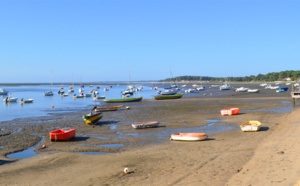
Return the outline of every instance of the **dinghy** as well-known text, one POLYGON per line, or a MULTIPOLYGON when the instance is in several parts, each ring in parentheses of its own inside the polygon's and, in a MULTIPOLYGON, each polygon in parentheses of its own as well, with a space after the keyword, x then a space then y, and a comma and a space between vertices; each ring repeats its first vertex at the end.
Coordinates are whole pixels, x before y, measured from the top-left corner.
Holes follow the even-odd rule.
POLYGON ((228 116, 226 115, 232 116, 230 115, 235 115, 239 114, 239 108, 230 108, 228 109, 224 109, 220 111, 222 116, 228 116))
POLYGON ((53 141, 57 141, 59 140, 64 141, 69 140, 75 137, 76 130, 74 129, 59 129, 54 131, 53 131, 49 133, 50 137, 50 140, 53 141))
POLYGON ((94 124, 98 122, 102 117, 102 113, 100 112, 98 113, 90 113, 83 116, 83 118, 87 125, 88 124, 94 124))
POLYGON ((132 127, 136 129, 151 128, 153 128, 158 127, 159 123, 158 121, 148 121, 150 122, 146 122, 134 123, 133 122, 132 127))
POLYGON ((206 133, 179 133, 175 134, 172 134, 170 139, 173 140, 188 141, 198 141, 207 139, 208 135, 207 137, 206 133))
POLYGON ((240 125, 242 131, 246 132, 247 131, 258 131, 260 129, 261 123, 258 121, 248 121, 240 125))

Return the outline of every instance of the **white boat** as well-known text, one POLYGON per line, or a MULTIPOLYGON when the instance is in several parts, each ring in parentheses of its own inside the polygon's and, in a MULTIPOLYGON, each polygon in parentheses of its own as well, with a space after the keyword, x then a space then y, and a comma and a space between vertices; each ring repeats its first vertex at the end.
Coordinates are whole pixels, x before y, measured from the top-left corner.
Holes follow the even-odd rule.
POLYGON ((18 102, 22 104, 27 103, 33 103, 34 99, 27 99, 23 100, 23 98, 18 102))
POLYGON ((187 141, 199 141, 207 139, 208 135, 207 137, 206 133, 179 133, 175 134, 172 134, 170 139, 172 140, 187 141))
POLYGON ((182 85, 183 88, 187 86, 188 85, 182 85))
POLYGON ((262 84, 258 85, 260 86, 264 86, 263 87, 268 85, 265 83, 262 84))
POLYGON ((74 94, 73 97, 74 98, 83 98, 85 96, 82 94, 78 95, 74 94))
POLYGON ((53 96, 55 94, 51 91, 47 92, 46 93, 45 91, 44 96, 53 96))
POLYGON ((240 125, 242 131, 246 132, 247 131, 258 131, 260 129, 261 123, 258 121, 248 121, 240 125))
POLYGON ((91 97, 93 95, 91 93, 88 93, 84 94, 84 97, 91 97))
POLYGON ((184 91, 187 93, 198 93, 198 91, 194 89, 189 89, 184 91))
POLYGON ((109 91, 109 88, 104 88, 104 91, 109 91))
POLYGON ((231 90, 231 86, 226 83, 224 85, 220 86, 220 90, 231 90))
POLYGON ((84 92, 84 88, 79 88, 79 91, 80 93, 84 92))
POLYGON ((260 89, 248 89, 247 92, 252 93, 259 93, 260 91, 260 89))
POLYGON ((105 99, 106 96, 94 96, 93 99, 96 100, 101 99, 105 99))
POLYGON ((14 97, 10 97, 10 96, 6 98, 2 101, 6 103, 11 102, 16 102, 18 98, 14 97))
POLYGON ((249 90, 247 89, 249 88, 241 87, 234 90, 237 92, 247 92, 249 90))
POLYGON ((71 93, 75 92, 74 91, 74 89, 72 85, 71 88, 70 86, 68 92, 71 93))
POLYGON ((4 89, 0 88, 0 95, 7 95, 8 91, 7 91, 4 89))
POLYGON ((204 91, 205 89, 205 87, 204 86, 200 86, 195 89, 198 91, 204 91))
POLYGON ((173 95, 177 94, 177 91, 178 93, 180 89, 176 88, 174 89, 172 89, 163 91, 159 91, 159 94, 164 95, 173 95))

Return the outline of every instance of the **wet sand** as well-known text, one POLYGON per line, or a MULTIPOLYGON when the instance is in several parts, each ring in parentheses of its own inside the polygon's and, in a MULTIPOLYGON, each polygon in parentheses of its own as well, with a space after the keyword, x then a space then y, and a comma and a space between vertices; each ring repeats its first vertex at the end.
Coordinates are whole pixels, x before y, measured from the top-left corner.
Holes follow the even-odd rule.
POLYGON ((147 100, 136 103, 128 103, 129 111, 124 108, 113 112, 106 112, 98 125, 86 126, 83 121, 81 116, 88 112, 88 108, 81 113, 59 114, 41 118, 33 118, 1 122, 0 141, 0 185, 57 185, 111 185, 242 185, 263 185, 276 184, 287 185, 295 183, 299 179, 295 173, 300 170, 292 164, 299 161, 292 159, 298 155, 296 133, 299 129, 296 124, 298 111, 291 108, 291 98, 287 96, 261 97, 257 95, 245 96, 245 94, 236 94, 230 93, 225 97, 195 97, 161 101, 147 100), (171 134, 179 131, 196 132, 207 132, 209 137, 207 141, 193 142, 181 142, 169 140, 171 134), (65 127, 76 129, 76 138, 68 142, 50 142, 48 133, 55 129, 65 127), (43 138, 43 142, 35 148, 39 155, 30 158, 20 159, 9 159, 6 155, 15 152, 20 151, 37 144, 43 138), (260 132, 242 132, 238 126, 247 120, 258 120, 263 124, 260 132), (138 130, 131 127, 131 123, 142 121, 152 121, 155 120, 160 121, 160 128, 138 130), (240 107, 240 115, 223 117, 220 114, 220 110, 232 107, 240 107), (278 140, 278 134, 285 129, 285 141, 278 140), (96 155, 75 152, 99 152, 104 154, 96 155), (128 167, 132 172, 128 174, 123 174, 124 167, 128 167), (246 176, 256 177, 258 169, 260 173, 258 179, 252 179, 246 176), (286 168, 278 169, 277 164, 281 168, 283 163, 286 168), (295 174, 288 174, 290 168, 295 174), (47 145, 43 150, 41 144, 47 145), (283 179, 277 180, 279 174, 283 179), (285 148, 278 148, 283 144, 285 148), (109 147, 101 146, 111 144, 109 147))

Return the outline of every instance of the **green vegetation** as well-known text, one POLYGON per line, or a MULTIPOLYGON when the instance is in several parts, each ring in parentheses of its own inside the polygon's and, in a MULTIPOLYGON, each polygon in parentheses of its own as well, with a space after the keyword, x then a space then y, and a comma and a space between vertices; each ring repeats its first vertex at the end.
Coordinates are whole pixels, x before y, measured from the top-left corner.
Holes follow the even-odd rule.
MULTIPOLYGON (((285 78, 291 78, 290 80, 292 81, 300 79, 300 71, 295 71, 289 70, 291 71, 272 72, 264 75, 263 74, 259 74, 256 76, 254 75, 242 77, 226 77, 228 81, 242 82, 259 81, 283 81, 287 79, 285 78)), ((198 81, 202 80, 203 81, 224 81, 224 77, 218 77, 198 76, 189 76, 185 75, 187 76, 179 76, 174 78, 170 78, 160 81, 176 81, 178 82, 183 81, 198 81)))

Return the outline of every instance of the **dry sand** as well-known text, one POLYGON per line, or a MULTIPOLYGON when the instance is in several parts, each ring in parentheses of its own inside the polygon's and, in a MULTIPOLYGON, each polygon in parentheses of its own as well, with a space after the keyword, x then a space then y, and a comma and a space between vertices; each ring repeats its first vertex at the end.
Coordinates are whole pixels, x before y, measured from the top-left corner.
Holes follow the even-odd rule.
MULTIPOLYGON (((15 131, 20 125, 22 130, 15 132, 2 134, 0 145, 5 147, 0 149, 1 158, 0 163, 0 185, 291 185, 296 184, 299 179, 299 156, 300 150, 298 136, 300 129, 297 122, 300 118, 299 109, 288 112, 280 107, 291 106, 291 98, 222 98, 198 99, 194 98, 166 101, 144 101, 130 105, 131 109, 105 113, 100 125, 88 127, 83 124, 80 113, 69 114, 68 116, 58 115, 55 120, 46 120, 41 123, 25 120, 18 123, 17 127, 9 126, 6 122, 0 125, 7 130, 15 131), (208 133, 209 139, 205 141, 191 142, 169 141, 170 132, 186 128, 205 126, 210 122, 206 120, 217 120, 213 126, 224 131, 220 133, 208 133), (48 130, 59 126, 62 127, 66 126, 76 128, 77 132, 76 139, 69 142, 51 142, 48 138, 48 130), (24 148, 39 140, 40 136, 44 136, 45 149, 36 148, 40 153, 34 157, 23 159, 8 159, 4 155, 24 148), (137 130, 132 129, 130 124, 135 121, 148 121, 151 120, 159 120, 163 126, 155 129, 137 130), (262 130, 258 132, 241 132, 239 125, 248 120, 259 120, 262 124, 262 130), (220 108, 239 107, 241 111, 240 115, 224 117, 220 115, 220 108), (125 146, 114 148, 104 148, 97 145, 109 143, 118 144, 125 144, 125 146), (86 151, 114 152, 98 155, 90 155, 73 152, 86 151), (129 167, 130 174, 123 174, 124 167, 129 167), (9 146, 6 142, 12 143, 9 146)), ((204 132, 209 131, 203 127, 194 132, 204 132)))

